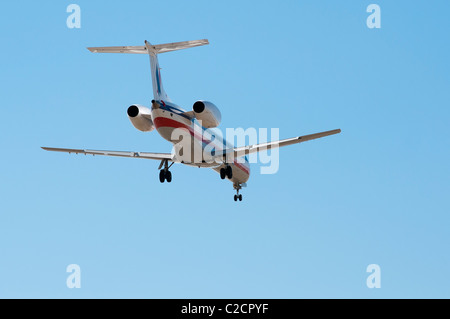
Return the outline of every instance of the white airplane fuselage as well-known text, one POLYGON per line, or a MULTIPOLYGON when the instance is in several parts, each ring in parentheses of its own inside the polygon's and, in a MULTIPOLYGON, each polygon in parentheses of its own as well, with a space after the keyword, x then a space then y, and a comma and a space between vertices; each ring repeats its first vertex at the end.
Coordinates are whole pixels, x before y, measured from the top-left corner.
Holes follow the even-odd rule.
MULTIPOLYGON (((152 118, 154 126, 161 137, 174 144, 175 147, 180 142, 179 135, 173 132, 176 129, 181 129, 190 135, 191 150, 200 151, 200 154, 203 154, 207 146, 214 146, 217 150, 230 149, 234 147, 223 138, 222 133, 219 129, 207 128, 202 127, 196 119, 192 119, 185 115, 186 111, 182 109, 178 106, 171 102, 159 101, 153 101, 151 111, 152 118)), ((232 168, 233 174, 231 180, 236 186, 247 182, 250 175, 250 166, 246 157, 233 159, 233 162, 227 164, 232 168)), ((191 161, 181 162, 186 165, 201 167, 210 167, 219 174, 221 168, 225 168, 226 164, 214 162, 213 163, 191 159, 191 161)))

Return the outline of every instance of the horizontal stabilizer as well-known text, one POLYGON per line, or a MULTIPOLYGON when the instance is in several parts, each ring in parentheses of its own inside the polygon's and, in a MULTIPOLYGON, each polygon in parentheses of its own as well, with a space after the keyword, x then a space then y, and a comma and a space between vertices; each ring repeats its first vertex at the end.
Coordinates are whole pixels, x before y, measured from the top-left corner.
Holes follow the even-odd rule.
MULTIPOLYGON (((206 39, 201 40, 185 41, 181 42, 171 43, 157 45, 153 45, 149 44, 150 50, 154 53, 158 54, 163 53, 179 50, 206 45, 210 42, 206 39)), ((94 53, 116 53, 139 54, 150 54, 146 46, 114 46, 110 47, 89 47, 88 50, 94 53)))

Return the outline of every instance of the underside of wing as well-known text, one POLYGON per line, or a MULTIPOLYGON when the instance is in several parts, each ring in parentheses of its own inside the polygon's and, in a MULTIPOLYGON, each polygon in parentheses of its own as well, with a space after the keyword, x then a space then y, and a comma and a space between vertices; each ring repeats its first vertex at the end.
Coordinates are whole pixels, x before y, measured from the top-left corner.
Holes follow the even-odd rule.
POLYGON ((340 129, 339 129, 318 133, 302 136, 292 138, 273 142, 264 143, 248 146, 236 148, 234 150, 234 157, 236 158, 240 157, 257 152, 264 151, 285 146, 296 144, 332 135, 341 133, 340 129))
POLYGON ((49 151, 69 153, 89 155, 110 156, 118 157, 137 158, 156 160, 167 160, 172 161, 174 157, 171 153, 161 153, 139 152, 117 151, 91 150, 73 149, 60 148, 56 148, 42 147, 43 150, 49 151))

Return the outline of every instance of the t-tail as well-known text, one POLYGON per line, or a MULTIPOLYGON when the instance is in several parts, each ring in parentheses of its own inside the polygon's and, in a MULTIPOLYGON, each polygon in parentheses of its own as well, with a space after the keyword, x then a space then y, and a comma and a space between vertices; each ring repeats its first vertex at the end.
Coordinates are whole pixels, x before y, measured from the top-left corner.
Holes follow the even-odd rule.
POLYGON ((87 49, 94 53, 116 53, 139 54, 148 54, 150 57, 151 70, 154 99, 158 101, 170 101, 164 89, 161 77, 161 74, 158 59, 158 54, 205 45, 209 44, 208 40, 204 39, 202 40, 186 41, 182 42, 153 45, 146 41, 145 42, 145 46, 126 46, 104 47, 91 47, 87 49))

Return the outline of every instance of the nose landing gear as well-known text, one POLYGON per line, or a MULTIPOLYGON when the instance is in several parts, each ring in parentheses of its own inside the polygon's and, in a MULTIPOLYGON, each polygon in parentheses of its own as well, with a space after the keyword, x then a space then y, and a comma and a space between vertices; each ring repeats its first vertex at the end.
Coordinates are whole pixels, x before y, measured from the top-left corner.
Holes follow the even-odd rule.
POLYGON ((240 184, 234 184, 234 189, 235 189, 237 193, 238 194, 234 195, 234 200, 235 202, 239 200, 240 201, 242 201, 242 194, 239 194, 239 190, 242 189, 242 185, 240 184))

